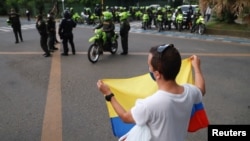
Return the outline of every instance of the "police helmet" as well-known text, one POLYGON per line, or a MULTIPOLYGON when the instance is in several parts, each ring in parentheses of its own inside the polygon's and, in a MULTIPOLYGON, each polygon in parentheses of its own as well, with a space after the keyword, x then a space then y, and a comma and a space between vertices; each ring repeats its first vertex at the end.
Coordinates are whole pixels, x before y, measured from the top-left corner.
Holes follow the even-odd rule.
POLYGON ((70 12, 67 10, 65 10, 64 13, 64 17, 65 19, 69 19, 70 17, 70 12))
POLYGON ((104 21, 105 20, 111 20, 113 18, 113 14, 111 12, 107 11, 103 12, 104 21))
POLYGON ((120 18, 120 20, 124 20, 128 18, 128 13, 127 12, 123 12, 119 14, 120 18))

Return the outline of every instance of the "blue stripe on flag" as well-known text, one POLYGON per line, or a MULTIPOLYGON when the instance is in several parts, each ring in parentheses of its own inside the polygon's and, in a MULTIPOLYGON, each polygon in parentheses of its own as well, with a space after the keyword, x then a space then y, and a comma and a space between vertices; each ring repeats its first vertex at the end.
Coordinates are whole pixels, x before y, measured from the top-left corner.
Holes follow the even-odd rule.
POLYGON ((114 136, 118 137, 119 138, 128 132, 135 124, 131 124, 125 123, 118 117, 112 117, 114 118, 110 118, 113 131, 114 136))
POLYGON ((204 110, 204 108, 202 102, 201 103, 195 104, 193 106, 191 114, 191 118, 194 114, 194 113, 200 110, 204 110))

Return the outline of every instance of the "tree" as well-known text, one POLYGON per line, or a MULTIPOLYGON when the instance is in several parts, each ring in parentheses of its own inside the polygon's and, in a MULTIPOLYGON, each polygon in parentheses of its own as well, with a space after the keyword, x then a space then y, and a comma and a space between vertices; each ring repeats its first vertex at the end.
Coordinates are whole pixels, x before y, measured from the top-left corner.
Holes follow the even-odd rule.
POLYGON ((241 15, 244 10, 245 9, 250 7, 250 1, 248 0, 198 0, 200 1, 200 5, 204 7, 205 6, 208 4, 212 4, 214 7, 213 6, 213 11, 218 19, 221 21, 224 21, 228 23, 234 23, 234 20, 240 15, 241 15))
POLYGON ((249 10, 250 6, 250 1, 248 0, 237 0, 232 7, 232 12, 236 14, 238 16, 243 14, 244 10, 244 9, 248 8, 249 10))
POLYGON ((6 7, 5 4, 5 0, 1 0, 0 3, 1 7, 0 8, 0 14, 5 14, 3 15, 7 14, 7 12, 5 8, 6 7))

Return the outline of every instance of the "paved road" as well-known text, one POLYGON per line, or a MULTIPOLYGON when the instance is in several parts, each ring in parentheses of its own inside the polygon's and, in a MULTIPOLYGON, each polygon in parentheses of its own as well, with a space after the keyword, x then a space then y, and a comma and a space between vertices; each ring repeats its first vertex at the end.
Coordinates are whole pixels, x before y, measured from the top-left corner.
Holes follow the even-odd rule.
MULTIPOLYGON (((0 135, 1 141, 81 141, 85 140, 92 141, 116 141, 117 139, 113 137, 104 98, 98 91, 96 87, 96 80, 103 78, 126 78, 148 73, 147 58, 148 50, 151 46, 166 43, 174 43, 181 53, 182 57, 185 58, 193 54, 200 55, 202 62, 202 68, 206 80, 207 94, 204 98, 204 102, 211 125, 212 124, 250 124, 250 103, 249 88, 250 78, 249 74, 250 54, 250 45, 238 42, 225 42, 222 40, 213 40, 197 39, 174 36, 170 36, 152 31, 133 32, 133 30, 141 30, 134 25, 129 36, 129 56, 112 55, 105 53, 97 64, 90 63, 87 58, 86 52, 90 44, 88 40, 93 34, 92 27, 88 26, 80 25, 74 31, 77 54, 66 57, 60 56, 61 49, 57 51, 49 58, 44 58, 39 43, 39 36, 37 32, 34 28, 23 30, 24 42, 17 44, 14 43, 12 32, 0 32, 0 58, 1 60, 0 65, 1 69, 0 74, 1 79, 0 84, 0 135)), ((194 141, 207 140, 207 130, 204 129, 192 134, 188 134, 188 141, 194 141)), ((119 52, 121 51, 120 42, 119 40, 119 52)), ((56 45, 61 48, 61 44, 56 45)))

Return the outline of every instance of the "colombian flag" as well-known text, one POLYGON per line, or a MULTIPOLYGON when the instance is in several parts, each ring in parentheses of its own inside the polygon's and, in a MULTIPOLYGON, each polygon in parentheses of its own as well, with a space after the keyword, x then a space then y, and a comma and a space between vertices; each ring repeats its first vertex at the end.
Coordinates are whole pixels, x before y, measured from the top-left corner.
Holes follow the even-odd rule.
MULTIPOLYGON (((136 99, 140 98, 144 98, 152 94, 157 90, 157 86, 156 84, 151 78, 150 73, 139 76, 130 78, 122 79, 103 79, 104 82, 110 86, 111 91, 115 94, 116 98, 125 109, 128 110, 132 108, 134 106, 136 99)), ((207 127, 209 123, 206 114, 205 110, 202 103, 199 103, 194 105, 192 110, 188 131, 190 132, 194 132, 202 128, 203 128, 207 127)), ((119 137, 119 138, 128 132, 134 125, 135 124, 128 124, 123 122, 118 116, 109 102, 106 102, 107 106, 114 136, 119 137)), ((192 74, 192 69, 191 62, 188 58, 182 60, 182 63, 180 71, 176 79, 179 84, 190 83, 194 83, 193 77, 192 74)))

